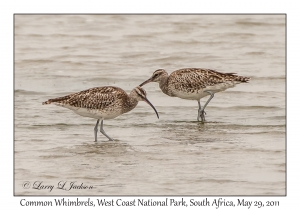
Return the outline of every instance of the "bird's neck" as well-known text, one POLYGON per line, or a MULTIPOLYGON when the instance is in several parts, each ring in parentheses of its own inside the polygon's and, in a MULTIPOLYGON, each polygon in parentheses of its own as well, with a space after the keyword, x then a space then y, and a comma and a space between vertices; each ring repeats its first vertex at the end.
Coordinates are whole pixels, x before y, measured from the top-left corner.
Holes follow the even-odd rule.
POLYGON ((123 113, 129 112, 130 111, 136 107, 138 103, 138 100, 130 95, 129 95, 127 99, 127 102, 125 107, 124 105, 123 113))
POLYGON ((164 76, 159 82, 159 86, 163 93, 167 94, 168 95, 169 95, 168 84, 168 75, 164 76))

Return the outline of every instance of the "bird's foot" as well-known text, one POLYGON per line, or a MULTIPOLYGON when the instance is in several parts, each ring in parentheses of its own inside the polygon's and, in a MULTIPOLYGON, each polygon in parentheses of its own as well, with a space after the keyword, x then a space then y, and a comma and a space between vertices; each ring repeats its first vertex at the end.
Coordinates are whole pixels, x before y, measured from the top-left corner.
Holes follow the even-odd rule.
POLYGON ((198 115, 198 116, 197 120, 200 121, 200 117, 201 117, 201 121, 204 122, 205 121, 205 117, 206 113, 204 110, 199 110, 198 115))

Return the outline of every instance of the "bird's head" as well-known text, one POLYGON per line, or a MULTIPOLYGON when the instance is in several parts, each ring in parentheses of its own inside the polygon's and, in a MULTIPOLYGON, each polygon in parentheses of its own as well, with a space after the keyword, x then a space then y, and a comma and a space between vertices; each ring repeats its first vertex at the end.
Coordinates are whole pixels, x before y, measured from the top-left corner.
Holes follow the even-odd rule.
POLYGON ((153 75, 147 80, 145 81, 141 84, 138 86, 142 86, 150 82, 160 82, 163 78, 168 77, 168 73, 163 69, 159 69, 155 71, 154 71, 153 75))
POLYGON ((130 95, 139 101, 144 101, 152 107, 156 114, 159 119, 159 116, 156 109, 155 108, 150 102, 147 98, 146 95, 146 91, 141 87, 139 86, 135 88, 131 91, 130 95))

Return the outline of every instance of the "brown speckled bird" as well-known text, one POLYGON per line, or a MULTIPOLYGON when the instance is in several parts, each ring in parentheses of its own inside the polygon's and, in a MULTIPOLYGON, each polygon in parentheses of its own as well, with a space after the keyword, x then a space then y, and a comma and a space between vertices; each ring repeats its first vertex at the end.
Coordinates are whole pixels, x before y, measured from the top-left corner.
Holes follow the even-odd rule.
POLYGON ((249 77, 245 77, 239 76, 234 73, 223 73, 208 69, 198 68, 183 68, 185 69, 180 69, 173 72, 169 75, 164 69, 159 69, 154 72, 151 78, 150 78, 139 85, 142 86, 150 82, 158 82, 159 86, 163 93, 169 96, 174 97, 178 97, 184 99, 193 100, 197 100, 199 108, 197 120, 199 120, 200 116, 203 123, 205 121, 204 110, 207 105, 214 96, 214 92, 215 93, 226 90, 227 88, 231 88, 240 83, 247 83, 250 79, 249 77), (201 109, 200 99, 210 94, 210 97, 201 109))
POLYGON ((67 108, 73 111, 77 114, 83 116, 98 119, 94 129, 95 143, 97 140, 97 135, 99 120, 101 120, 100 131, 105 136, 112 141, 113 139, 108 136, 103 129, 103 119, 111 119, 115 118, 120 115, 126 113, 130 111, 136 107, 139 101, 144 101, 150 105, 154 110, 158 118, 160 118, 155 108, 149 101, 146 97, 146 92, 142 87, 137 87, 132 90, 129 95, 123 90, 121 88, 110 86, 103 87, 98 87, 92 88, 76 93, 71 94, 67 96, 51 99, 41 104, 53 104, 67 108))

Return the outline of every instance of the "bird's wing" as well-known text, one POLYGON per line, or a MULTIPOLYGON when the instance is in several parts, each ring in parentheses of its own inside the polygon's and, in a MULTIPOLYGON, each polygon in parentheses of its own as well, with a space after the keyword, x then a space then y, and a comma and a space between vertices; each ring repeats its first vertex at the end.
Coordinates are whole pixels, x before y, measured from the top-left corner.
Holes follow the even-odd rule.
POLYGON ((218 72, 214 70, 197 68, 185 68, 187 69, 182 69, 175 71, 174 72, 170 74, 170 80, 167 82, 172 83, 176 86, 181 86, 184 88, 202 89, 207 87, 208 86, 214 86, 214 85, 228 81, 234 81, 234 80, 239 77, 233 73, 224 73, 218 72))
POLYGON ((47 101, 42 104, 44 104, 55 103, 63 105, 67 105, 75 107, 85 108, 98 109, 104 109, 109 106, 116 102, 119 98, 120 99, 126 95, 127 95, 125 91, 119 88, 110 86, 105 86, 107 87, 98 87, 92 88, 76 93, 71 94, 63 97, 59 97, 54 99, 50 99, 47 101))

